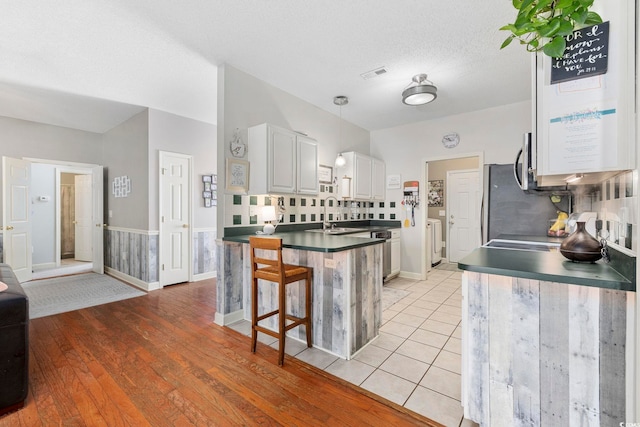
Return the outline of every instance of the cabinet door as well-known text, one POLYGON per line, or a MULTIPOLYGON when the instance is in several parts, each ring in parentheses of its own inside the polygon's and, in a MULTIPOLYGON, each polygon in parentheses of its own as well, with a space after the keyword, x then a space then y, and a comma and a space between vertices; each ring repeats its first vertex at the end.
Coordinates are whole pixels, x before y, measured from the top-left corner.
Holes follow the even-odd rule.
POLYGON ((316 142, 308 138, 297 136, 297 168, 298 172, 297 181, 297 192, 301 194, 309 194, 314 195, 318 194, 318 171, 317 150, 317 146, 316 142))
MULTIPOLYGON (((600 0, 595 2, 594 9, 606 21, 610 21, 608 52, 608 65, 606 73, 580 79, 551 84, 552 60, 544 54, 536 55, 535 102, 536 121, 534 129, 538 155, 535 167, 538 176, 615 171, 635 168, 635 35, 635 1, 608 1, 600 0)), ((557 64, 556 69, 581 68, 582 63, 568 61, 557 64)), ((576 49, 565 55, 575 54, 576 49)), ((588 69, 589 65, 585 64, 582 69, 588 69)))
POLYGON ((372 158, 371 178, 372 186, 372 198, 375 200, 385 200, 385 166, 384 162, 378 159, 372 158))
POLYGON ((354 160, 354 192, 353 197, 354 199, 367 200, 371 198, 371 158, 367 156, 355 153, 354 160))
POLYGON ((270 128, 267 155, 268 174, 267 178, 268 184, 267 188, 269 192, 282 193, 294 193, 296 188, 296 173, 297 169, 296 146, 297 141, 295 133, 276 128, 270 128))
POLYGON ((401 253, 400 238, 392 238, 391 241, 391 269, 390 274, 395 274, 400 272, 400 255, 401 253))

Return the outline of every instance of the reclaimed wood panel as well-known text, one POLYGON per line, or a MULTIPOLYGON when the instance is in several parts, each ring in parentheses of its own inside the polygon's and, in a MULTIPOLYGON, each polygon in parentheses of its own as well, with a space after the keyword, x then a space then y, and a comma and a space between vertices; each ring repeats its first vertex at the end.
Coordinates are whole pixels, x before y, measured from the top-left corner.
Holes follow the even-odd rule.
POLYGON ((569 425, 569 343, 567 333, 560 333, 560 331, 569 331, 568 304, 568 287, 561 284, 555 284, 549 285, 543 282, 540 286, 540 384, 541 390, 548 390, 541 394, 541 425, 569 425))
POLYGON ((626 379, 626 363, 625 359, 627 332, 627 321, 626 310, 620 308, 627 306, 628 293, 601 288, 600 293, 599 344, 599 361, 600 383, 599 391, 600 411, 600 424, 604 426, 610 425, 619 426, 627 419, 625 415, 626 409, 625 401, 626 379))
POLYGON ((569 425, 594 426, 599 425, 599 411, 600 407, 599 398, 599 344, 599 289, 585 286, 567 285, 569 290, 569 327, 569 331, 570 406, 569 425))
POLYGON ((464 272, 468 277, 468 299, 467 303, 468 323, 468 329, 465 334, 468 339, 469 362, 467 366, 472 370, 468 373, 468 387, 467 393, 468 405, 468 417, 482 425, 489 425, 490 420, 489 367, 489 342, 488 311, 489 305, 488 282, 488 276, 483 274, 464 272))
POLYGON ((493 425, 497 427, 510 427, 514 426, 512 358, 513 335, 512 308, 513 303, 512 288, 512 278, 504 276, 496 276, 488 288, 489 296, 489 324, 490 346, 489 373, 490 371, 489 393, 491 397, 489 405, 493 425))
POLYGON ((623 291, 464 272, 463 338, 467 355, 463 355, 463 373, 465 416, 484 426, 518 425, 535 426, 602 426, 617 425, 626 420, 627 365, 632 354, 633 337, 628 336, 629 315, 635 313, 635 294, 623 291), (484 364, 489 365, 489 376, 483 373, 484 364))
POLYGON ((513 378, 514 426, 535 426, 540 425, 540 395, 539 372, 540 345, 539 336, 539 281, 518 278, 514 280, 513 289, 512 322, 514 347, 512 353, 519 356, 513 358, 513 378))

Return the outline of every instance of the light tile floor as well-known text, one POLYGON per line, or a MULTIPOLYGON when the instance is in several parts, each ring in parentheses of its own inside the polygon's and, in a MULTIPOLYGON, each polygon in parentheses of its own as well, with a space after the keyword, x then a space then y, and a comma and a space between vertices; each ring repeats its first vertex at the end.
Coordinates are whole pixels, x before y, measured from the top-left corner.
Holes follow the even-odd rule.
MULTIPOLYGON (((461 395, 461 273, 454 264, 445 264, 431 271, 425 281, 397 278, 390 281, 384 286, 406 291, 407 295, 383 311, 380 336, 348 362, 315 348, 308 349, 304 343, 288 339, 286 343, 286 353, 413 411, 447 426, 474 426, 475 424, 463 418, 461 395)), ((246 335, 250 335, 250 322, 244 321, 229 326, 246 335)), ((276 339, 259 333, 259 341, 277 347, 276 339)))

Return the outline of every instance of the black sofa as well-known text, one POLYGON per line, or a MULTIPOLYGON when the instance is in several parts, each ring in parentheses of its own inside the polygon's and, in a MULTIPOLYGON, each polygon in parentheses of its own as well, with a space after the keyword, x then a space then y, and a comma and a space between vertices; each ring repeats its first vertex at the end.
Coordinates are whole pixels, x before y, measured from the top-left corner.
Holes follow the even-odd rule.
POLYGON ((6 264, 0 264, 0 281, 8 284, 8 289, 0 293, 0 416, 22 408, 28 392, 28 328, 29 324, 28 299, 11 268, 6 264))

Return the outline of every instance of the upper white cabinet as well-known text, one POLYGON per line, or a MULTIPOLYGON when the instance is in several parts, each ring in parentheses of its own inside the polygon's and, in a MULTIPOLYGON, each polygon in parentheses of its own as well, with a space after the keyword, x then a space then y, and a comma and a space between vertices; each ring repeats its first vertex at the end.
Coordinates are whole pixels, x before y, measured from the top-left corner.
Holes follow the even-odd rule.
MULTIPOLYGON (((594 10, 600 14, 604 22, 596 31, 583 30, 572 37, 576 45, 567 49, 564 60, 555 64, 555 71, 573 72, 573 79, 551 84, 553 60, 542 53, 535 57, 534 88, 534 140, 537 146, 537 163, 532 165, 538 177, 557 178, 577 173, 598 173, 635 169, 635 124, 634 120, 635 88, 635 2, 596 0, 594 10), (575 79, 580 69, 586 73, 594 71, 593 60, 604 54, 604 46, 608 46, 606 73, 575 79), (608 20, 609 43, 603 42, 608 20)), ((605 70, 601 65, 595 72, 605 70)))
POLYGON ((372 170, 371 174, 372 186, 372 200, 385 200, 385 163, 381 160, 372 158, 372 170))
POLYGON ((315 140, 286 129, 267 124, 262 124, 248 129, 248 157, 250 164, 250 179, 249 194, 281 193, 286 194, 305 194, 314 195, 318 194, 318 177, 317 144, 315 140))
POLYGON ((346 161, 345 165, 337 170, 337 176, 340 180, 340 185, 350 184, 348 189, 342 188, 340 191, 343 198, 358 200, 384 200, 385 194, 385 165, 383 161, 371 157, 357 152, 342 153, 346 161), (350 178, 345 182, 344 177, 350 178))

